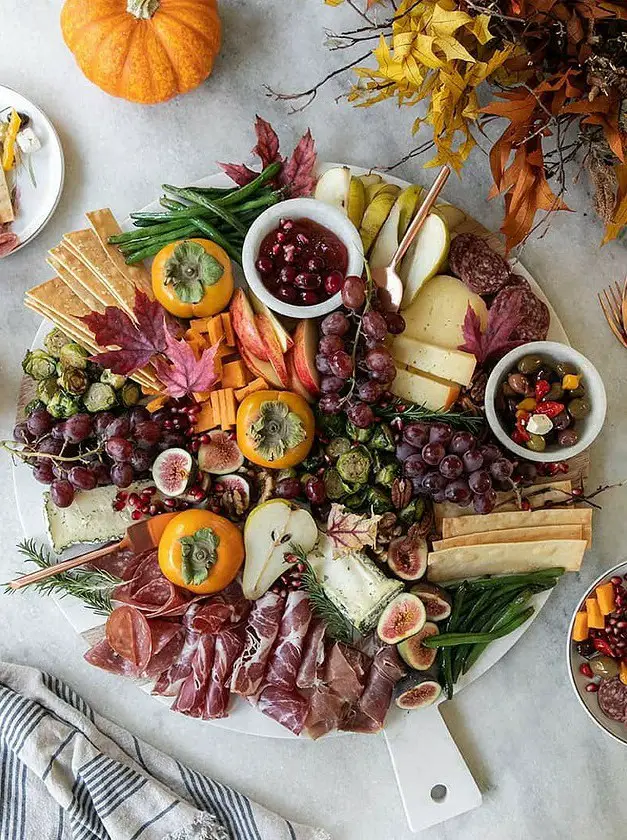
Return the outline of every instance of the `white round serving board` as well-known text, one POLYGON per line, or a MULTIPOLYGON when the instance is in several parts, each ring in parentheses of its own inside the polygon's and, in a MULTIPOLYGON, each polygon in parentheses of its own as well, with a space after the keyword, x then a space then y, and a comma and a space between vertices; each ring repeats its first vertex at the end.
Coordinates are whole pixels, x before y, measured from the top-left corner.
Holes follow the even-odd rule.
POLYGON ((54 213, 62 193, 65 172, 63 151, 59 137, 54 127, 48 118, 38 107, 23 96, 10 88, 0 85, 0 111, 11 108, 28 115, 31 121, 30 125, 41 143, 41 149, 30 156, 35 183, 32 182, 26 166, 20 167, 17 184, 19 193, 18 212, 15 220, 8 229, 19 237, 19 245, 4 258, 6 259, 29 243, 42 230, 54 213))
MULTIPOLYGON (((478 806, 481 801, 481 796, 436 707, 406 713, 392 705, 388 714, 384 731, 409 824, 413 830, 420 830, 478 806), (435 799, 432 793, 435 785, 444 785, 447 792, 443 799, 435 799), (429 761, 424 761, 424 755, 430 756, 429 761)), ((25 536, 48 543, 42 498, 44 487, 33 479, 30 469, 21 462, 16 462, 13 471, 17 507, 25 536)), ((294 735, 241 699, 235 698, 228 718, 209 722, 214 725, 249 735, 295 739, 294 735)), ((503 657, 536 618, 551 592, 536 595, 533 602, 537 610, 527 623, 509 635, 492 643, 473 668, 459 680, 455 688, 456 693, 477 679, 503 657)), ((102 624, 102 620, 74 598, 56 598, 59 607, 77 633, 83 634, 102 624)), ((520 263, 516 263, 515 270, 529 281, 534 291, 549 307, 551 318, 548 340, 570 343, 557 315, 538 284, 520 263)), ((232 184, 225 174, 218 173, 195 182, 199 186, 225 187, 232 184)), ((44 337, 53 325, 44 320, 37 333, 31 349, 42 346, 44 337)), ((64 559, 85 551, 94 546, 75 546, 62 554, 64 559)), ((408 182, 382 174, 385 179, 403 188, 409 186, 408 182)), ((156 201, 145 207, 145 211, 159 211, 161 205, 156 201)), ((320 173, 339 164, 325 163, 320 166, 320 173)), ((370 170, 352 166, 353 174, 362 174, 370 170)), ((154 696, 158 701, 170 705, 173 699, 154 696)), ((128 230, 131 226, 128 219, 121 225, 128 230)), ((147 683, 141 687, 148 692, 151 685, 147 683)), ((305 743, 311 743, 305 738, 299 738, 305 743)))

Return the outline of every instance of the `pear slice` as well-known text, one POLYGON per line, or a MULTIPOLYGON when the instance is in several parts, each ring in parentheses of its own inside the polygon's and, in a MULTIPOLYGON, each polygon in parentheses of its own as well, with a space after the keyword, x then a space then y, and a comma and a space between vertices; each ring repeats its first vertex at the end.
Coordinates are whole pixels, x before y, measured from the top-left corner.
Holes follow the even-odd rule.
POLYGON ((408 307, 424 283, 436 274, 447 259, 450 242, 450 237, 448 229, 443 219, 438 215, 431 213, 427 217, 421 229, 401 263, 399 274, 403 283, 404 289, 401 308, 408 307))
POLYGON ((350 181, 347 204, 347 214, 350 220, 358 230, 361 223, 366 206, 366 192, 364 184, 360 179, 353 176, 350 181))
POLYGON ((318 539, 318 531, 315 521, 309 512, 292 502, 282 499, 272 499, 254 508, 247 518, 244 530, 245 560, 242 583, 243 592, 246 598, 255 600, 262 596, 291 565, 284 557, 290 553, 292 544, 300 547, 307 553, 313 548, 318 539))
POLYGON ((366 207, 379 195, 383 193, 396 195, 400 192, 400 188, 395 185, 384 182, 373 184, 374 185, 365 187, 366 207))
POLYGON ((365 253, 367 254, 388 217, 400 191, 398 187, 394 187, 394 185, 386 185, 367 206, 362 221, 360 228, 360 234, 363 244, 365 253))
POLYGON ((374 173, 369 173, 357 177, 363 184, 366 189, 374 185, 382 183, 383 179, 381 175, 374 173))
POLYGON ((380 231, 372 248, 369 258, 369 264, 371 268, 385 267, 389 265, 406 230, 414 214, 423 192, 423 187, 412 185, 401 192, 396 200, 388 217, 380 231))
POLYGON ((449 233, 453 231, 467 219, 466 215, 462 210, 451 204, 446 203, 436 204, 436 205, 432 211, 443 219, 449 229, 449 233))
POLYGON ((314 195, 315 198, 339 209, 346 212, 348 203, 351 176, 349 167, 345 166, 334 167, 326 171, 320 178, 317 183, 314 195))

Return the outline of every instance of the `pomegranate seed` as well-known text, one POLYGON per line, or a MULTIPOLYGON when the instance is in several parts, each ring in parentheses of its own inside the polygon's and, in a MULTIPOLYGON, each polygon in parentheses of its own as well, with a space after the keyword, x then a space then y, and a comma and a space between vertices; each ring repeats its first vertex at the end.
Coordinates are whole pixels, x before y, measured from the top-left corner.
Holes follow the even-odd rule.
POLYGON ((140 504, 140 498, 138 494, 136 493, 131 493, 128 499, 128 504, 131 506, 135 508, 139 506, 140 504))
POLYGON ((137 521, 141 519, 143 514, 140 510, 137 509, 132 512, 131 517, 134 521, 137 521))
POLYGON ((145 503, 144 502, 139 509, 140 510, 142 514, 147 515, 149 511, 150 505, 145 503))
POLYGON ((199 440, 193 440, 190 445, 190 448, 192 452, 197 453, 199 450, 201 445, 199 440))
POLYGON ((616 623, 617 629, 618 627, 621 631, 627 628, 627 621, 623 620, 621 620, 616 623))
POLYGON ((112 506, 115 511, 122 511, 125 507, 125 503, 121 501, 114 501, 112 506))
POLYGON ((282 243, 286 241, 286 236, 284 232, 282 231, 277 231, 276 236, 275 238, 277 242, 282 243))
POLYGON ((219 493, 224 491, 224 485, 220 482, 216 482, 214 486, 214 490, 219 493))
POLYGON ((579 672, 584 676, 591 679, 594 675, 590 665, 587 663, 582 663, 579 668, 579 672))
POLYGON ((608 624, 611 626, 613 626, 617 624, 617 619, 613 617, 610 616, 608 619, 608 624))
POLYGON ((594 639, 594 648, 602 654, 613 657, 613 651, 610 645, 606 639, 600 638, 598 637, 594 639))
POLYGON ((199 488, 195 490, 190 494, 195 501, 201 501, 205 499, 206 495, 204 491, 200 488, 199 488))
POLYGON ((597 683, 591 682, 585 686, 585 691, 589 693, 595 693, 599 690, 599 686, 597 683))
POLYGON ((202 434, 199 439, 202 444, 206 444, 210 442, 210 436, 207 434, 202 434))
POLYGON ((128 493, 123 491, 119 491, 116 495, 116 499, 122 502, 126 502, 128 498, 128 493))
POLYGON ((299 562, 296 567, 296 570, 300 573, 301 573, 305 572, 306 568, 305 564, 301 562, 299 562))
POLYGON ((174 499, 168 498, 163 501, 163 505, 168 508, 171 509, 176 507, 177 503, 178 502, 174 499))
POLYGON ((622 582, 622 581, 621 577, 617 576, 611 578, 611 583, 615 586, 621 586, 622 582))
POLYGON ((169 419, 167 419, 163 421, 163 428, 166 430, 171 430, 173 427, 173 421, 169 419))

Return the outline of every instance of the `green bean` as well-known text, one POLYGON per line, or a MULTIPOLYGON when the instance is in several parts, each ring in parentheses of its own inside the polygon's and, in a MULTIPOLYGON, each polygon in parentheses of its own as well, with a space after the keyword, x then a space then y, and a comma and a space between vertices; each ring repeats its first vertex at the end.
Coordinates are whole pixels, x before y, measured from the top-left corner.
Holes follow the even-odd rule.
POLYGON ((192 190, 185 188, 179 188, 171 185, 163 184, 162 188, 176 196, 180 197, 200 205, 213 213, 217 217, 221 218, 236 230, 245 235, 246 229, 229 210, 202 196, 194 194, 192 190))
POLYGON ((462 583, 466 583, 471 590, 478 590, 486 588, 497 588, 514 584, 526 585, 530 583, 534 583, 541 582, 548 578, 559 578, 566 570, 562 567, 556 567, 539 570, 527 574, 496 576, 477 578, 473 580, 468 580, 449 585, 448 588, 455 589, 459 587, 462 583))
POLYGON ((478 644, 489 643, 497 639, 505 636, 512 632, 529 619, 534 612, 534 607, 529 607, 521 612, 508 624, 499 629, 490 632, 464 633, 449 633, 427 637, 421 644, 429 648, 450 647, 468 644, 478 644))
POLYGON ((200 218, 191 219, 200 232, 219 245, 226 251, 230 258, 234 260, 241 265, 241 251, 234 247, 232 243, 210 224, 205 220, 200 218))
POLYGON ((192 235, 197 231, 196 225, 189 225, 169 234, 163 234, 141 244, 143 246, 133 250, 127 249, 123 251, 125 258, 126 264, 132 264, 155 255, 166 245, 181 238, 192 235))
POLYGON ((280 171, 282 164, 280 161, 269 165, 252 181, 236 190, 224 198, 220 200, 221 206, 231 206, 239 204, 252 195, 263 185, 274 178, 280 171))
POLYGON ((183 227, 185 227, 185 223, 178 219, 173 220, 152 226, 148 228, 142 227, 110 237, 108 242, 118 245, 125 245, 139 240, 150 239, 160 235, 165 234, 183 227))
MULTIPOLYGON (((491 625, 488 629, 489 632, 499 629, 506 625, 515 618, 521 608, 525 606, 534 593, 530 588, 520 592, 511 602, 495 612, 491 625)), ((466 659, 461 673, 466 673, 474 664, 487 647, 486 643, 474 645, 466 659)))

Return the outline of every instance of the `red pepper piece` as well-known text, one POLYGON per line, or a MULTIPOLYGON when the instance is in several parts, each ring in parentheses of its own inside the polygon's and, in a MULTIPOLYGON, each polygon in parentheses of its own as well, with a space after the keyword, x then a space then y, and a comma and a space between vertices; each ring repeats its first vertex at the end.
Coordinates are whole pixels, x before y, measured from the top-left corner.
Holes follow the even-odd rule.
POLYGON ((550 418, 554 418, 564 410, 564 404, 554 401, 547 401, 537 405, 534 413, 546 415, 550 418))
POLYGON ((541 379, 536 382, 535 389, 535 397, 537 402, 540 402, 543 398, 549 392, 551 387, 549 382, 541 379))
POLYGON ((512 440, 517 443, 521 445, 525 444, 526 442, 530 440, 530 435, 523 426, 521 420, 519 419, 512 433, 512 440))
POLYGON ((599 638, 595 638, 593 643, 596 650, 602 654, 610 657, 614 657, 614 652, 608 643, 603 639, 599 638))

